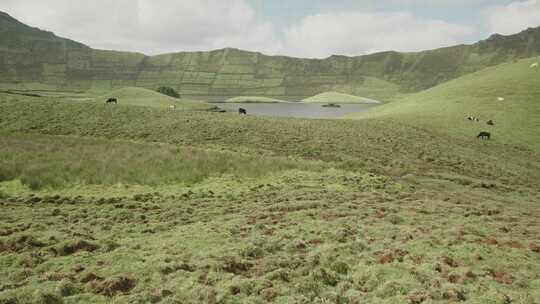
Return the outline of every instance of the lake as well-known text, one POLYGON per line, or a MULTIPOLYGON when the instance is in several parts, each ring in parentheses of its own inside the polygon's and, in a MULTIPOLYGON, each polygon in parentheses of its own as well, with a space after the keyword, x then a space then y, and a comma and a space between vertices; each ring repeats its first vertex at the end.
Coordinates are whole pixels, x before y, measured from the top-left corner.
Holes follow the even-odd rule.
POLYGON ((239 108, 243 108, 247 110, 248 115, 270 116, 277 117, 313 118, 329 119, 330 118, 341 118, 347 114, 354 113, 363 112, 380 105, 378 104, 340 104, 341 108, 326 107, 322 107, 322 104, 312 103, 214 103, 218 106, 223 109, 234 111, 238 111, 239 108))

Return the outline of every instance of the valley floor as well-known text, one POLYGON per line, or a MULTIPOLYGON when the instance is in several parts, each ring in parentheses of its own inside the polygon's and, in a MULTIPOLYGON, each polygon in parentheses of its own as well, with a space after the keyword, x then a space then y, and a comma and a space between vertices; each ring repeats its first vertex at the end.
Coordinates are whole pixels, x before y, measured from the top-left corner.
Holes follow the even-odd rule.
POLYGON ((74 104, 49 100, 1 96, 0 103, 0 243, 0 303, 457 303, 538 303, 540 299, 540 217, 538 185, 540 158, 535 148, 447 136, 440 132, 386 120, 336 121, 242 117, 231 114, 179 111, 141 107, 74 104))

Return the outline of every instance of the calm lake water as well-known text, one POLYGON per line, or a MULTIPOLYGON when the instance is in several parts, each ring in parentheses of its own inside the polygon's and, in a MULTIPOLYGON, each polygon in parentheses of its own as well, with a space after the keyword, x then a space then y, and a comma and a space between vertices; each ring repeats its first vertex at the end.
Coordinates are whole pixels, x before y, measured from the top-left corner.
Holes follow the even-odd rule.
POLYGON ((340 118, 347 114, 352 113, 364 112, 374 107, 378 106, 378 104, 340 104, 341 108, 324 107, 320 104, 292 103, 216 103, 216 105, 223 109, 234 111, 238 111, 239 108, 243 108, 247 110, 248 115, 254 115, 280 117, 313 118, 340 118))

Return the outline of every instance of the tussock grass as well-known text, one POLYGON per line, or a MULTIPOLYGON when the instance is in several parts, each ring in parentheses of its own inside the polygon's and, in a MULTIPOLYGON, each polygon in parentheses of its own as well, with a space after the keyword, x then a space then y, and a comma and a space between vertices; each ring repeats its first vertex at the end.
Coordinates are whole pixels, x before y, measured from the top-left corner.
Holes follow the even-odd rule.
POLYGON ((285 158, 250 155, 185 147, 180 147, 164 144, 154 144, 78 138, 29 135, 17 134, 19 135, 0 135, 0 144, 3 148, 0 152, 0 182, 18 179, 32 190, 39 190, 43 188, 65 188, 76 185, 99 185, 132 184, 153 186, 182 183, 191 184, 199 182, 206 178, 225 174, 243 177, 258 177, 271 172, 302 168, 317 169, 320 165, 306 161, 296 161, 285 158))
MULTIPOLYGON (((318 303, 337 302, 353 303, 361 297, 365 303, 486 301, 512 299, 524 299, 530 302, 540 296, 535 284, 540 267, 537 233, 540 227, 533 219, 539 215, 534 201, 523 197, 503 196, 496 192, 463 187, 451 193, 439 191, 435 188, 399 184, 384 176, 339 170, 306 171, 291 170, 249 179, 231 180, 225 177, 204 181, 175 193, 149 193, 133 196, 128 188, 121 196, 106 199, 84 195, 76 197, 52 196, 11 197, 1 200, 3 211, 0 215, 0 276, 0 301, 11 303, 91 302, 95 303, 174 302, 203 302, 318 303)), ((452 186, 451 182, 443 181, 446 187, 452 186)))

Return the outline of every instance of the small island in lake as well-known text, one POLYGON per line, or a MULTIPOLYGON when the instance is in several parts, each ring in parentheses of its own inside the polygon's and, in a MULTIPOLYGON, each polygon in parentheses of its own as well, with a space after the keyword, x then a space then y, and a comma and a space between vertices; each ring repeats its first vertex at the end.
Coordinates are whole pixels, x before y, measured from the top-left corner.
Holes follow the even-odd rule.
POLYGON ((327 104, 323 104, 322 107, 335 108, 341 108, 341 105, 334 103, 329 103, 327 104))

